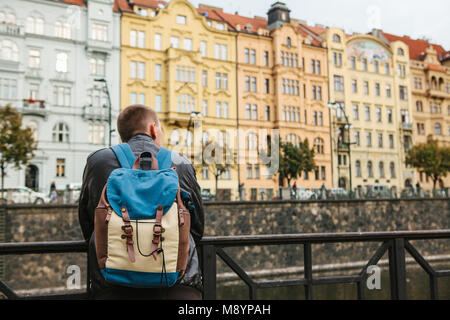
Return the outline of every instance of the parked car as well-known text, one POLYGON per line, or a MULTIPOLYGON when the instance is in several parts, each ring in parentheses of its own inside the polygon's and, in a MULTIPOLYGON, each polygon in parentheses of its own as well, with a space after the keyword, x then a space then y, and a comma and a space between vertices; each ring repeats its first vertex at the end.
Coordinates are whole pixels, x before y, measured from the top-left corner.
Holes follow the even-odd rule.
POLYGON ((294 199, 299 200, 313 200, 317 199, 317 198, 316 194, 312 191, 299 187, 297 187, 297 189, 295 193, 293 191, 293 195, 294 199))
POLYGON ((327 198, 330 199, 335 199, 348 198, 349 196, 349 195, 348 191, 342 188, 330 188, 332 189, 327 189, 327 198))
POLYGON ((202 189, 201 192, 202 200, 204 201, 208 201, 214 199, 215 197, 214 195, 210 193, 210 191, 206 189, 202 189))
POLYGON ((4 199, 2 199, 2 202, 12 203, 19 204, 42 204, 50 202, 50 198, 45 194, 40 192, 36 192, 30 188, 24 187, 16 187, 14 188, 8 188, 4 190, 3 195, 4 199))

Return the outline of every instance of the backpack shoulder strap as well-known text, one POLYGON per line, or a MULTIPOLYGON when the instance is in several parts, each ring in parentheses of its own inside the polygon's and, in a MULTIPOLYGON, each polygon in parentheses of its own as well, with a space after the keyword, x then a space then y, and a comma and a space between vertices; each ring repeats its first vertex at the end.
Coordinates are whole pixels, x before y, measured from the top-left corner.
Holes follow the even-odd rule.
POLYGON ((157 159, 159 167, 159 169, 169 169, 172 163, 172 151, 169 150, 165 148, 161 147, 157 155, 157 159))
POLYGON ((122 168, 124 168, 131 169, 135 161, 135 156, 128 143, 121 143, 123 144, 116 145, 111 147, 111 148, 115 154, 122 168))

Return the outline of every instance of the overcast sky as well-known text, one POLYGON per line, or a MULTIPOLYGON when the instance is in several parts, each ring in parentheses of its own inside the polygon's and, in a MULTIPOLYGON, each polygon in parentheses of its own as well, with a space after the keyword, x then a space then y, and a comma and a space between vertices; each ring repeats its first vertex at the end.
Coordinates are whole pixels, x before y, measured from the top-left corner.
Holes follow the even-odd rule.
MULTIPOLYGON (((291 10, 291 17, 307 21, 309 25, 322 24, 326 26, 333 26, 342 28, 348 33, 358 32, 367 33, 375 26, 386 32, 398 35, 408 35, 412 38, 417 39, 425 37, 434 43, 441 44, 446 50, 450 50, 450 0, 321 0, 283 0, 291 10)), ((240 15, 253 17, 257 15, 266 17, 267 11, 276 0, 190 0, 196 7, 200 3, 207 4, 223 8, 225 12, 232 13, 238 11, 240 15)))

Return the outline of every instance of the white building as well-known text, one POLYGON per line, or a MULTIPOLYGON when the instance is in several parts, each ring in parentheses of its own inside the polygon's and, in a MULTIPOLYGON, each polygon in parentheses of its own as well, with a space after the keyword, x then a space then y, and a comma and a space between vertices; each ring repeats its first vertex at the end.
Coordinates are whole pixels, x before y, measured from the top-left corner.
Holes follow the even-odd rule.
MULTIPOLYGON (((81 183, 86 158, 91 152, 109 145, 109 105, 104 83, 94 80, 105 79, 108 86, 111 100, 112 129, 116 129, 116 121, 119 110, 120 78, 120 14, 113 11, 113 0, 13 0, 0 3, 0 106, 10 104, 24 114, 24 126, 33 127, 39 145, 34 157, 27 167, 18 171, 8 168, 4 187, 27 186, 48 193, 51 182, 55 181, 57 189, 64 189, 68 183, 81 183)), ((112 145, 119 141, 117 132, 112 132, 112 145)))

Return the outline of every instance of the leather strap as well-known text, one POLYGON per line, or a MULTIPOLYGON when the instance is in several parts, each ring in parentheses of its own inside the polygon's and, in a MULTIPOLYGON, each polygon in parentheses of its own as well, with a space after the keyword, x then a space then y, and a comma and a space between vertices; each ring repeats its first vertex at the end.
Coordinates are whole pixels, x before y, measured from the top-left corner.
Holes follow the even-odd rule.
POLYGON ((133 236, 133 228, 131 224, 130 225, 130 220, 128 212, 126 208, 122 207, 121 211, 122 217, 124 224, 125 225, 121 227, 124 232, 124 233, 121 238, 126 238, 127 250, 129 257, 131 262, 135 263, 135 258, 133 236))
POLYGON ((156 261, 157 259, 157 254, 158 254, 157 250, 159 246, 161 239, 161 233, 164 231, 161 224, 162 219, 163 215, 163 206, 159 205, 157 209, 156 215, 155 224, 153 228, 152 252, 152 255, 156 261))
MULTIPOLYGON (((157 158, 152 154, 148 152, 144 152, 147 153, 149 153, 151 156, 151 170, 158 170, 159 167, 157 158)), ((141 157, 143 153, 137 157, 133 165, 132 169, 139 170, 140 168, 141 157)))

